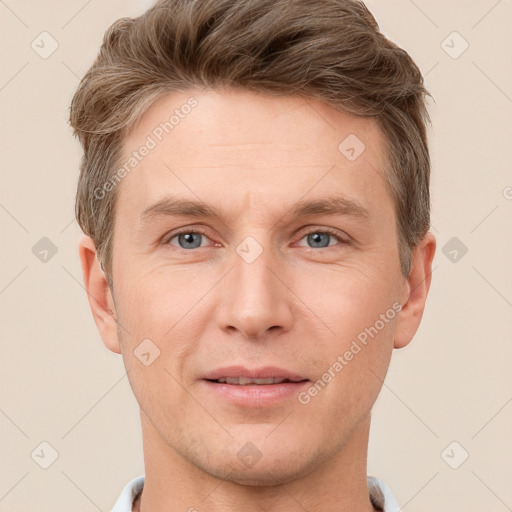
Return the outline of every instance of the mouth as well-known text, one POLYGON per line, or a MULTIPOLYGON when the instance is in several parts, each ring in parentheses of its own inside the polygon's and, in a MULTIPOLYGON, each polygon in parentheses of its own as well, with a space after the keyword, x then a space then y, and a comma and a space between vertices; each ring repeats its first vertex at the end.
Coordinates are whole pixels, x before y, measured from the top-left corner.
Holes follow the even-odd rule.
POLYGON ((208 373, 203 378, 208 381, 226 384, 243 386, 248 385, 267 385, 280 384, 284 382, 293 383, 302 382, 308 380, 305 376, 285 369, 273 366, 268 366, 256 368, 249 368, 242 366, 230 366, 228 367, 219 368, 208 373))
POLYGON ((206 383, 208 391, 215 397, 239 406, 260 408, 274 405, 297 394, 309 381, 306 377, 281 368, 273 367, 267 367, 252 369, 238 366, 218 369, 204 376, 202 380, 206 383))
POLYGON ((295 383, 304 382, 308 379, 293 380, 286 378, 252 378, 244 376, 240 376, 238 377, 222 377, 218 379, 204 379, 210 382, 233 385, 245 386, 252 385, 269 385, 285 383, 295 383))

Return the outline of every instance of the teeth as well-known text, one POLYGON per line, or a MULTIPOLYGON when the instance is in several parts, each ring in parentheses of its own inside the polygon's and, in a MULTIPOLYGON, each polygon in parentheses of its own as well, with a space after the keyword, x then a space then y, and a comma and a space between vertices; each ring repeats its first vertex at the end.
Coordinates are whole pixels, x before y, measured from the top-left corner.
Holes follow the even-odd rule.
POLYGON ((236 385, 247 385, 251 384, 262 385, 267 385, 280 383, 289 380, 284 378, 259 378, 235 377, 227 377, 225 378, 220 378, 216 380, 220 383, 224 383, 236 385))

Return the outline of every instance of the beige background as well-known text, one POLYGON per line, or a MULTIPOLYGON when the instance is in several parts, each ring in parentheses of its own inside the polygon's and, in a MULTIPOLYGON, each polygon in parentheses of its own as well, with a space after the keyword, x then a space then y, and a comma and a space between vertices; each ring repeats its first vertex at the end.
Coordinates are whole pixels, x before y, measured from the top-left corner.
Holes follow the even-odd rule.
MULTIPOLYGON (((374 410, 368 471, 387 482, 405 511, 512 511, 512 271, 512 73, 511 0, 373 0, 367 2, 385 34, 409 51, 424 73, 436 103, 432 103, 432 225, 438 241, 431 292, 421 328, 412 344, 394 355, 386 382, 374 410), (451 262, 454 236, 467 247, 468 253, 451 262), (458 469, 450 468, 460 463, 467 450, 469 457, 458 469), (469 48, 457 58, 465 42, 469 48)), ((19 512, 109 511, 127 480, 144 473, 138 410, 125 374, 121 357, 106 350, 97 332, 82 285, 77 249, 81 233, 74 219, 74 200, 80 150, 67 125, 68 105, 80 78, 93 61, 105 30, 117 17, 138 15, 149 2, 84 0, 50 1, 0 0, 1 46, 0 108, 3 120, 0 153, 3 184, 0 201, 1 243, 0 305, 3 322, 0 363, 0 511, 19 512), (43 263, 32 251, 42 236, 51 240, 58 252, 43 263), (59 43, 56 52, 44 59, 31 48, 31 41, 49 51, 52 43, 42 32, 46 31, 59 43), (39 467, 52 451, 43 440, 59 453, 56 461, 47 470, 39 467)))

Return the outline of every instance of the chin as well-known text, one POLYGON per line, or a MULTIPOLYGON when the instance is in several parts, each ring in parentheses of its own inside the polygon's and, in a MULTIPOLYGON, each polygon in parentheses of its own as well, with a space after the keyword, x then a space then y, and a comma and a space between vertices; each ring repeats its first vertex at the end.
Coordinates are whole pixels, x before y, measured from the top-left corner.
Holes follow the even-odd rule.
MULTIPOLYGON (((306 476, 312 472, 326 457, 319 454, 307 453, 297 450, 287 453, 275 449, 270 457, 262 456, 249 467, 237 454, 230 454, 223 457, 219 455, 219 460, 215 462, 215 455, 211 456, 206 464, 195 462, 197 467, 214 478, 220 479, 240 485, 259 487, 271 487, 285 484, 306 476)), ((247 464, 252 464, 249 460, 247 464)))
MULTIPOLYGON (((240 468, 240 465, 217 468, 202 468, 213 477, 244 486, 261 487, 270 487, 282 485, 293 481, 302 476, 300 468, 294 467, 283 468, 281 462, 278 467, 272 467, 272 464, 266 464, 264 468, 262 466, 257 469, 240 468)), ((308 471, 303 471, 304 475, 308 474, 308 471)))
POLYGON ((260 470, 256 472, 237 470, 232 471, 226 479, 226 480, 238 485, 252 487, 273 487, 282 485, 288 483, 297 479, 295 472, 291 473, 289 471, 283 472, 285 471, 269 471, 263 472, 260 470))

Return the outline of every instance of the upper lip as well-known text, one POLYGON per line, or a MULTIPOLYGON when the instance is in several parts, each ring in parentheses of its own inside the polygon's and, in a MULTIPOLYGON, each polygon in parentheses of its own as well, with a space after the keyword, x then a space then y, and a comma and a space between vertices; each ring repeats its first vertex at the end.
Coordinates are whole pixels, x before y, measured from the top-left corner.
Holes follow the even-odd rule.
POLYGON ((213 370, 204 375, 203 379, 210 380, 215 380, 228 377, 244 377, 253 379, 276 378, 286 379, 295 382, 303 381, 308 379, 301 375, 278 367, 270 366, 255 368, 249 368, 242 366, 230 366, 213 370))

